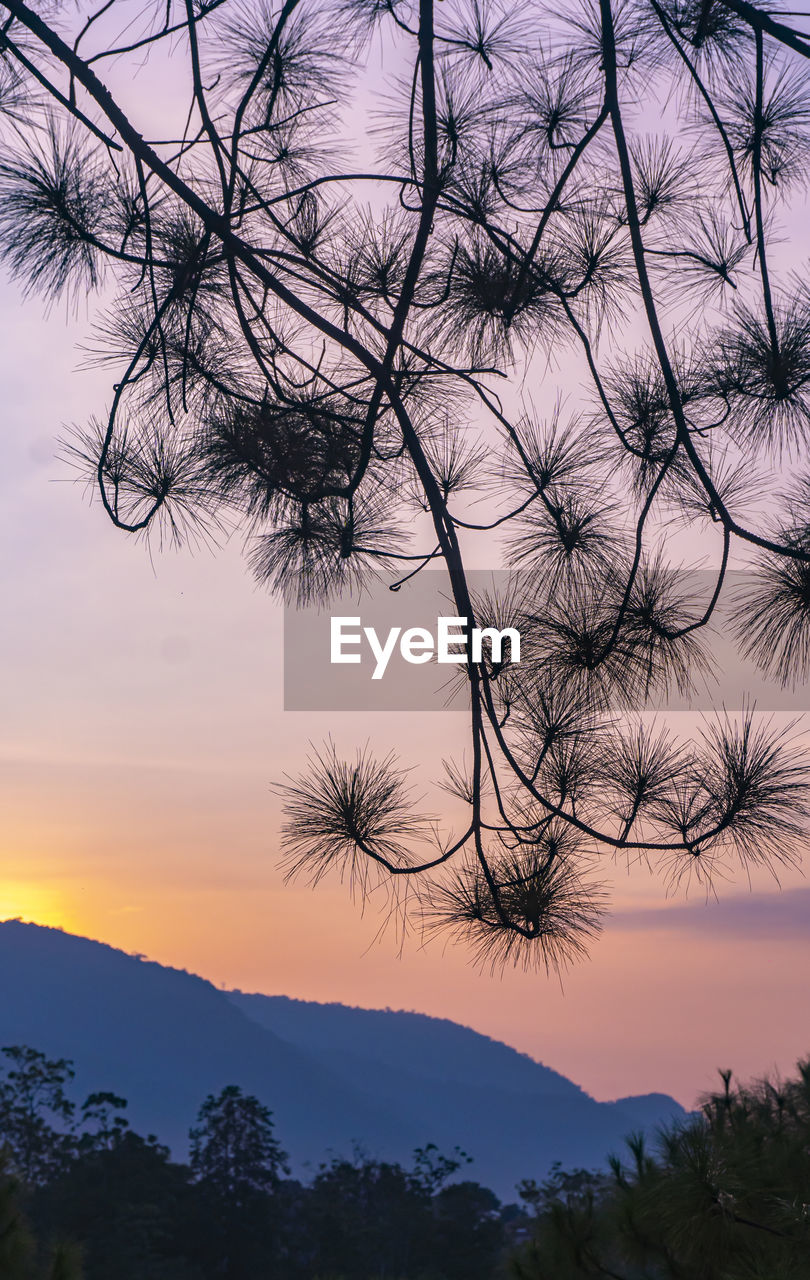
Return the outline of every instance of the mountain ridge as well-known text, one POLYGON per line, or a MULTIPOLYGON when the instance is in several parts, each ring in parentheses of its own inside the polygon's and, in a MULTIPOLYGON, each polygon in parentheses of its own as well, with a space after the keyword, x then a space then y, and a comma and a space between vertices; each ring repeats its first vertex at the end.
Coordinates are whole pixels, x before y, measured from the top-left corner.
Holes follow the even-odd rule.
MULTIPOLYGON (((516 1070, 523 1068, 535 1075, 538 1069, 549 1088, 543 1092, 592 1097, 578 1085, 530 1055, 455 1020, 410 1010, 366 1007, 330 1002, 307 1001, 287 996, 233 991, 228 992, 231 1001, 255 1019, 261 1020, 261 1009, 269 1010, 265 1024, 290 1041, 314 1049, 324 1049, 328 1043, 332 1050, 370 1052, 388 1066, 398 1066, 420 1053, 420 1070, 426 1077, 447 1078, 447 1051, 453 1047, 462 1048, 474 1039, 480 1049, 475 1070, 475 1083, 487 1083, 482 1076, 482 1053, 490 1062, 497 1057, 502 1065, 507 1058, 516 1070), (400 1034, 386 1037, 386 1050, 381 1055, 378 1031, 386 1023, 400 1034), (428 1035, 432 1036, 433 1055, 425 1062, 424 1052, 428 1035)), ((455 1063, 451 1078, 457 1079, 464 1066, 463 1060, 455 1063)))
POLYGON ((408 1163, 413 1149, 430 1141, 449 1152, 458 1145, 475 1159, 464 1174, 490 1186, 502 1197, 512 1197, 518 1179, 543 1176, 552 1162, 596 1168, 631 1130, 653 1128, 685 1113, 674 1100, 658 1093, 600 1103, 559 1073, 511 1047, 452 1021, 408 1011, 374 1010, 220 989, 196 974, 50 927, 8 920, 0 925, 0 1045, 26 1043, 53 1056, 72 1058, 77 1070, 75 1094, 109 1088, 129 1099, 129 1121, 142 1132, 153 1132, 183 1158, 189 1129, 205 1096, 231 1083, 257 1096, 273 1110, 280 1144, 291 1153, 293 1171, 304 1177, 331 1153, 349 1157, 357 1144, 372 1156, 408 1163))

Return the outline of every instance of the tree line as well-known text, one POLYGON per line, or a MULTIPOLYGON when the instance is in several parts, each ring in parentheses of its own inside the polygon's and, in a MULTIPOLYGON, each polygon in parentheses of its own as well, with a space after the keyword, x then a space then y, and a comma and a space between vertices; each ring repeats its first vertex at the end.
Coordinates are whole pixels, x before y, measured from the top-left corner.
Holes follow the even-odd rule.
POLYGON ((628 1158, 611 1157, 607 1172, 595 1174, 580 1170, 571 1174, 558 1170, 541 1186, 523 1186, 524 1198, 536 1208, 531 1238, 511 1257, 507 1274, 514 1280, 804 1280, 810 1273, 810 1061, 802 1061, 790 1080, 764 1079, 749 1085, 737 1085, 728 1071, 721 1072, 722 1088, 706 1097, 697 1113, 660 1134, 654 1152, 639 1134, 628 1138, 628 1158))
POLYGON ((450 1157, 429 1143, 415 1150, 409 1168, 360 1151, 326 1158, 305 1182, 291 1175, 269 1108, 233 1084, 205 1098, 189 1137, 189 1159, 178 1162, 153 1135, 141 1136, 128 1125, 125 1100, 110 1092, 92 1093, 78 1109, 68 1095, 73 1065, 22 1045, 3 1049, 0 1073, 0 1277, 7 1280, 349 1280, 806 1280, 810 1263, 810 1061, 799 1063, 795 1077, 740 1085, 725 1071, 720 1089, 705 1098, 699 1110, 659 1132, 652 1146, 642 1135, 629 1135, 626 1155, 607 1157, 603 1171, 554 1167, 543 1181, 523 1181, 515 1187, 519 1203, 504 1205, 490 1189, 460 1176, 470 1158, 457 1148, 450 1157))
POLYGON ((289 1175, 288 1158, 277 1139, 271 1110, 233 1084, 205 1099, 189 1135, 188 1161, 176 1161, 154 1135, 138 1135, 126 1121, 126 1101, 112 1092, 95 1092, 78 1108, 68 1095, 73 1065, 26 1046, 3 1048, 0 1072, 0 1275, 3 1280, 250 1280, 363 1280, 371 1276, 398 1280, 490 1280, 503 1253, 512 1221, 522 1215, 515 1206, 504 1208, 492 1191, 472 1181, 450 1181, 469 1159, 460 1151, 446 1157, 431 1143, 415 1150, 410 1167, 377 1159, 357 1148, 349 1155, 332 1155, 317 1167, 306 1184, 289 1175))

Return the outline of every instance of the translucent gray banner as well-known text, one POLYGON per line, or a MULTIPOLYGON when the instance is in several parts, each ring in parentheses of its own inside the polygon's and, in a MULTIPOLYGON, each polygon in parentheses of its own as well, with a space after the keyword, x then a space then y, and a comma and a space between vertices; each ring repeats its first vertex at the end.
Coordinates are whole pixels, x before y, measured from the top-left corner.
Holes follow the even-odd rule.
MULTIPOLYGON (((535 601, 538 614, 542 613, 546 584, 534 584, 529 574, 478 570, 467 573, 472 600, 489 602, 478 619, 479 628, 503 633, 500 656, 498 634, 476 635, 459 619, 445 571, 425 569, 395 592, 390 589, 391 579, 376 577, 360 593, 348 591, 332 599, 328 606, 284 607, 284 708, 291 711, 419 711, 464 710, 468 704, 464 666, 466 652, 477 658, 479 641, 484 659, 527 661, 525 636, 518 643, 508 630, 520 630, 520 617, 509 606, 516 599, 535 601)), ((695 671, 694 687, 687 695, 674 690, 639 707, 683 711, 736 710, 752 702, 762 711, 810 711, 810 686, 784 687, 778 679, 765 676, 750 659, 743 657, 734 639, 731 618, 735 606, 756 590, 756 581, 750 573, 728 572, 721 599, 710 624, 694 633, 708 662, 695 671)), ((689 620, 698 620, 713 594, 717 576, 709 571, 686 571, 678 576, 678 595, 689 603, 689 620)))

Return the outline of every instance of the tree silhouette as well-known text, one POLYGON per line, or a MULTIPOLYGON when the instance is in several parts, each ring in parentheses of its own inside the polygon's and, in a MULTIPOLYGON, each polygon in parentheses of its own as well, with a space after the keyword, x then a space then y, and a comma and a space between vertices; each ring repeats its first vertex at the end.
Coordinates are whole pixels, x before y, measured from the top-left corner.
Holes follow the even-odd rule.
MULTIPOLYGON (((520 1214, 515 1205, 505 1212, 493 1192, 476 1183, 449 1181, 469 1158, 459 1151, 447 1157, 432 1142, 414 1150, 412 1168, 366 1156, 357 1148, 351 1160, 334 1155, 316 1168, 307 1184, 287 1176, 286 1157, 276 1139, 270 1110, 233 1084, 206 1098, 190 1135, 190 1162, 174 1163, 167 1147, 130 1129, 120 1116, 127 1103, 113 1092, 93 1092, 81 1109, 84 1130, 36 1180, 25 1183, 14 1173, 5 1127, 0 1127, 0 1275, 3 1280, 158 1280, 256 1280, 265 1277, 304 1280, 332 1276, 348 1280, 395 1274, 403 1280, 490 1280, 499 1269, 507 1240, 510 1214, 520 1214)), ((65 1075, 65 1062, 51 1063, 41 1052, 24 1045, 16 1048, 14 1062, 51 1068, 45 1075, 65 1075)))
POLYGON ((32 1243, 18 1204, 18 1186, 16 1180, 9 1174, 5 1153, 0 1146, 0 1273, 9 1280, 26 1280, 30 1272, 30 1263, 32 1251, 32 1243))
POLYGON ((508 1272, 516 1280, 584 1280, 608 1275, 648 1277, 653 1280, 699 1275, 707 1280, 732 1280, 744 1276, 769 1276, 797 1280, 806 1273, 810 1234, 807 1209, 810 1068, 801 1062, 795 1077, 786 1081, 765 1079, 748 1086, 733 1085, 731 1072, 722 1072, 723 1088, 705 1099, 700 1112, 662 1135, 657 1151, 649 1150, 639 1135, 628 1140, 630 1162, 612 1158, 612 1176, 557 1173, 534 1199, 537 1215, 533 1239, 514 1253, 508 1272))
POLYGON ((448 1182, 461 1166, 462 1158, 443 1156, 432 1143, 415 1150, 412 1170, 391 1162, 377 1160, 356 1149, 353 1159, 337 1157, 319 1167, 304 1201, 296 1246, 307 1276, 340 1276, 342 1280, 361 1280, 373 1276, 435 1276, 447 1280, 488 1280, 498 1273, 505 1239, 499 1201, 493 1192, 473 1182, 448 1182))
MULTIPOLYGON (((86 1280, 103 1280, 113 1274, 121 1280, 138 1280, 142 1276, 158 1275, 177 1280, 190 1280, 197 1273, 187 1264, 173 1266, 174 1259, 183 1256, 191 1218, 189 1169, 170 1161, 169 1150, 151 1137, 145 1138, 127 1129, 115 1128, 107 1141, 78 1142, 72 1160, 62 1173, 36 1192, 30 1211, 37 1238, 44 1243, 54 1238, 77 1242, 83 1263, 79 1274, 86 1280)), ((65 1246, 65 1267, 71 1263, 71 1251, 65 1246)))
POLYGON ((271 1111, 253 1096, 243 1094, 239 1086, 229 1085, 217 1095, 210 1095, 201 1106, 197 1124, 190 1132, 191 1145, 190 1166, 197 1180, 210 1184, 218 1196, 235 1203, 257 1191, 266 1191, 273 1188, 284 1170, 287 1157, 275 1138, 271 1111))
POLYGON ((114 1149, 125 1135, 129 1125, 122 1113, 127 1107, 127 1101, 110 1091, 98 1091, 89 1095, 81 1108, 83 1132, 79 1140, 79 1147, 82 1152, 89 1152, 114 1149))
POLYGON ((794 740, 746 712, 738 723, 724 716, 681 745, 639 719, 668 690, 688 691, 710 665, 708 632, 735 556, 754 573, 733 604, 738 647, 787 683, 806 679, 810 657, 810 479, 800 468, 810 426, 810 292, 779 247, 780 221, 797 215, 810 152, 809 38, 796 14, 746 0, 571 0, 570 7, 430 0, 169 0, 161 5, 110 0, 84 15, 47 2, 3 1, 1 103, 9 133, 0 168, 0 243, 7 266, 24 288, 50 298, 112 287, 93 345, 114 379, 108 411, 74 435, 68 447, 119 529, 168 541, 205 538, 239 522, 257 578, 290 601, 323 601, 383 570, 407 577, 430 565, 443 567, 456 614, 480 625, 508 616, 524 638, 521 663, 468 662, 470 761, 448 763, 449 787, 468 809, 461 835, 445 835, 415 813, 403 772, 393 758, 344 760, 329 746, 287 787, 289 868, 316 878, 333 869, 366 883, 412 884, 427 928, 454 931, 486 964, 560 965, 580 956, 599 929, 604 901, 594 867, 607 854, 651 860, 669 879, 794 860, 806 827, 808 770, 794 740), (161 136, 148 135, 116 90, 147 56, 163 60, 174 89, 161 136), (502 597, 474 598, 466 568, 475 542, 496 537, 517 574, 502 597), (677 529, 686 522, 714 562, 714 583, 705 599, 685 589, 677 568, 677 529), (575 403, 567 404, 561 362, 577 362, 575 403), (493 515, 474 519, 482 497, 493 515))
POLYGON ((64 1089, 74 1075, 72 1065, 67 1059, 50 1059, 42 1052, 26 1046, 7 1046, 0 1051, 5 1060, 0 1078, 0 1140, 14 1171, 25 1184, 32 1185, 46 1181, 61 1169, 70 1157, 72 1146, 72 1119, 75 1108, 64 1089))
POLYGON ((229 1085, 217 1095, 209 1095, 200 1109, 196 1126, 190 1132, 190 1168, 199 1188, 197 1203, 199 1217, 196 1234, 201 1262, 206 1274, 236 1279, 272 1270, 279 1241, 272 1201, 288 1159, 275 1137, 271 1111, 252 1095, 244 1095, 238 1086, 229 1085))

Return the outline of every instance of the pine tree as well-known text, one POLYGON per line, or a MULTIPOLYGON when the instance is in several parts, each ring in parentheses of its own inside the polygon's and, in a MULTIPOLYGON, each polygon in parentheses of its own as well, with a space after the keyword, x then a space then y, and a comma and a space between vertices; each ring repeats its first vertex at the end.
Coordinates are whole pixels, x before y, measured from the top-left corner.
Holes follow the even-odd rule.
POLYGON ((669 693, 694 694, 712 669, 709 626, 719 619, 742 653, 790 686, 810 675, 810 300, 806 269, 779 250, 779 218, 800 220, 810 149, 809 40, 800 15, 748 0, 572 0, 566 7, 487 0, 170 0, 161 8, 109 0, 87 18, 63 5, 1 0, 0 109, 7 123, 0 169, 0 254, 23 289, 52 299, 110 289, 92 344, 112 383, 105 412, 73 434, 65 447, 116 528, 162 542, 206 539, 238 524, 257 578, 289 603, 326 602, 384 572, 401 587, 428 566, 441 567, 451 610, 473 627, 508 621, 522 633, 521 661, 471 659, 459 668, 470 730, 467 760, 447 760, 448 785, 465 815, 451 834, 416 804, 397 759, 323 749, 286 785, 285 867, 316 881, 331 871, 358 888, 418 886, 401 898, 425 928, 458 937, 482 964, 559 967, 581 958, 601 928, 607 902, 598 864, 616 856, 652 862, 668 882, 796 861, 806 841, 810 769, 798 742, 752 713, 717 716, 685 743, 643 717, 669 693), (146 57, 165 59, 167 78, 189 92, 156 138, 115 93, 146 57), (494 540, 513 577, 491 593, 475 592, 467 568, 476 547, 494 540), (679 571, 678 531, 688 523, 710 563, 708 590, 692 591, 679 571), (745 591, 729 592, 729 565, 750 570, 745 591), (566 361, 578 369, 568 382, 554 370, 566 361))

